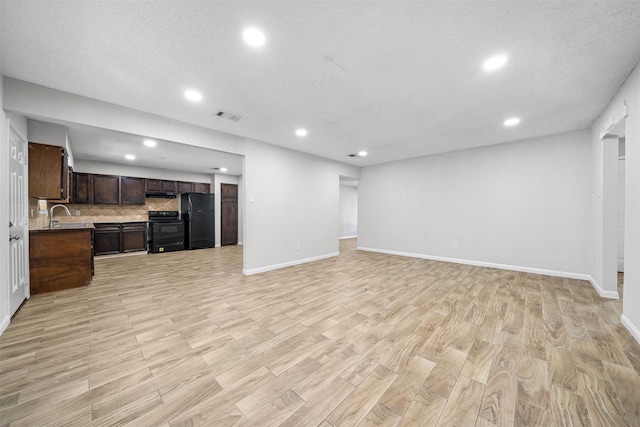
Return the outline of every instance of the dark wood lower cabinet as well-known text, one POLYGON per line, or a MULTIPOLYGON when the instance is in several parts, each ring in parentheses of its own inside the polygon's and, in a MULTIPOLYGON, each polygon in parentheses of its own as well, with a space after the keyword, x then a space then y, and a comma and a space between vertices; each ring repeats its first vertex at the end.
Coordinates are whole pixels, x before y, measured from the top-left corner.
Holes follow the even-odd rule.
POLYGON ((122 223, 121 240, 121 252, 125 252, 142 251, 147 249, 147 223, 122 223))
POLYGON ((94 245, 95 249, 95 255, 102 255, 141 251, 147 251, 147 226, 146 222, 128 222, 126 223, 95 223, 95 241, 94 245))
POLYGON ((94 251, 95 255, 103 255, 120 253, 120 239, 121 229, 120 224, 114 223, 94 223, 95 230, 94 245, 94 251))
POLYGON ((89 284, 93 275, 92 228, 84 229, 31 231, 29 239, 30 248, 29 254, 30 294, 35 294, 85 286, 89 284))

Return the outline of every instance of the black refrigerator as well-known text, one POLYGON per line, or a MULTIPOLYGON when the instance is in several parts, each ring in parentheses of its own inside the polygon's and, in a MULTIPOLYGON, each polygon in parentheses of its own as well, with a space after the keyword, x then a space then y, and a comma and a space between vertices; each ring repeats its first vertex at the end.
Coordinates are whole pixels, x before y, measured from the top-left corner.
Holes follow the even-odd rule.
POLYGON ((215 225, 214 212, 214 194, 210 193, 185 193, 181 195, 181 201, 180 206, 182 219, 185 223, 185 249, 212 248, 215 246, 215 236, 214 229, 215 225))

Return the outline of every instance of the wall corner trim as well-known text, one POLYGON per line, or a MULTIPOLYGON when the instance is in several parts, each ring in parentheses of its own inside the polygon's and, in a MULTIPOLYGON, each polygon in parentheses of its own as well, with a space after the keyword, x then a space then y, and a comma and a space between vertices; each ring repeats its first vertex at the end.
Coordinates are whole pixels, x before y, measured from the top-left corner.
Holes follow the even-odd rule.
POLYGON ((0 323, 0 334, 1 336, 8 327, 10 323, 10 316, 5 316, 0 323))
POLYGON ((338 256, 340 252, 334 252, 332 253, 326 254, 308 258, 291 261, 283 263, 266 266, 253 269, 243 269, 243 275, 251 275, 288 267, 316 261, 338 256))
POLYGON ((350 239, 357 238, 357 235, 352 235, 354 236, 345 236, 339 237, 339 240, 350 239))
POLYGON ((640 331, 623 313, 621 316, 621 322, 623 325, 635 339, 640 345, 640 331))
POLYGON ((589 276, 587 280, 591 283, 594 288, 602 298, 613 299, 619 299, 619 295, 617 291, 609 291, 603 290, 593 277, 589 276))

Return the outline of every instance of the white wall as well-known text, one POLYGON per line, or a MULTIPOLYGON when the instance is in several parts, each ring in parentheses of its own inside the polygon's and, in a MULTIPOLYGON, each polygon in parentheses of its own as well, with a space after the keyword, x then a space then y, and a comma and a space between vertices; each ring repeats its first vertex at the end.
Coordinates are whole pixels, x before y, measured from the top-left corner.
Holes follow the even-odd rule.
POLYGON ((133 177, 161 179, 191 182, 211 183, 211 176, 207 174, 194 173, 179 171, 154 168, 105 162, 82 160, 76 158, 74 170, 76 172, 126 176, 133 177))
POLYGON ((358 196, 358 188, 350 185, 340 185, 339 190, 340 205, 339 206, 340 238, 357 237, 358 196))
POLYGON ((243 201, 241 197, 240 184, 240 178, 241 177, 221 174, 214 174, 212 178, 213 183, 212 188, 214 195, 214 201, 216 209, 215 222, 215 246, 220 248, 221 244, 221 183, 230 184, 235 184, 239 186, 238 191, 238 242, 242 244, 243 226, 244 222, 242 216, 243 210, 241 207, 243 201))
POLYGON ((362 168, 359 189, 358 247, 439 259, 455 260, 482 265, 493 265, 521 270, 588 279, 588 217, 590 182, 590 134, 587 130, 546 137, 362 168))
POLYGON ((244 270, 247 275, 266 270, 337 255, 339 251, 339 175, 359 177, 358 168, 340 163, 250 140, 245 140, 244 181, 245 203, 244 270))
POLYGON ((606 109, 594 123, 592 130, 592 167, 594 180, 591 190, 591 219, 590 230, 591 264, 590 268, 594 281, 606 292, 615 292, 616 281, 617 179, 617 140, 607 140, 603 143, 600 138, 601 133, 611 122, 619 120, 623 116, 624 101, 628 107, 628 116, 625 122, 626 135, 625 152, 625 192, 624 271, 624 289, 622 322, 640 343, 640 310, 637 305, 640 300, 640 64, 634 70, 606 109))

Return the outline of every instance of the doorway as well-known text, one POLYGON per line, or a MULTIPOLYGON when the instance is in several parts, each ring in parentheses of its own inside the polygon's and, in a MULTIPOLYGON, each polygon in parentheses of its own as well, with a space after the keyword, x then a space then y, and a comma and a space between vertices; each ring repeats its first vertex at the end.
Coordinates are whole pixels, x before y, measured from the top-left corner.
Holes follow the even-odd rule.
POLYGON ((340 223, 339 238, 341 239, 356 238, 358 230, 358 180, 354 178, 344 176, 340 176, 339 199, 339 225, 340 223))
POLYGON ((9 168, 8 172, 9 192, 9 282, 10 304, 10 316, 14 315, 25 299, 30 297, 28 265, 28 237, 27 176, 27 141, 9 122, 9 142, 8 146, 9 152, 9 168))

